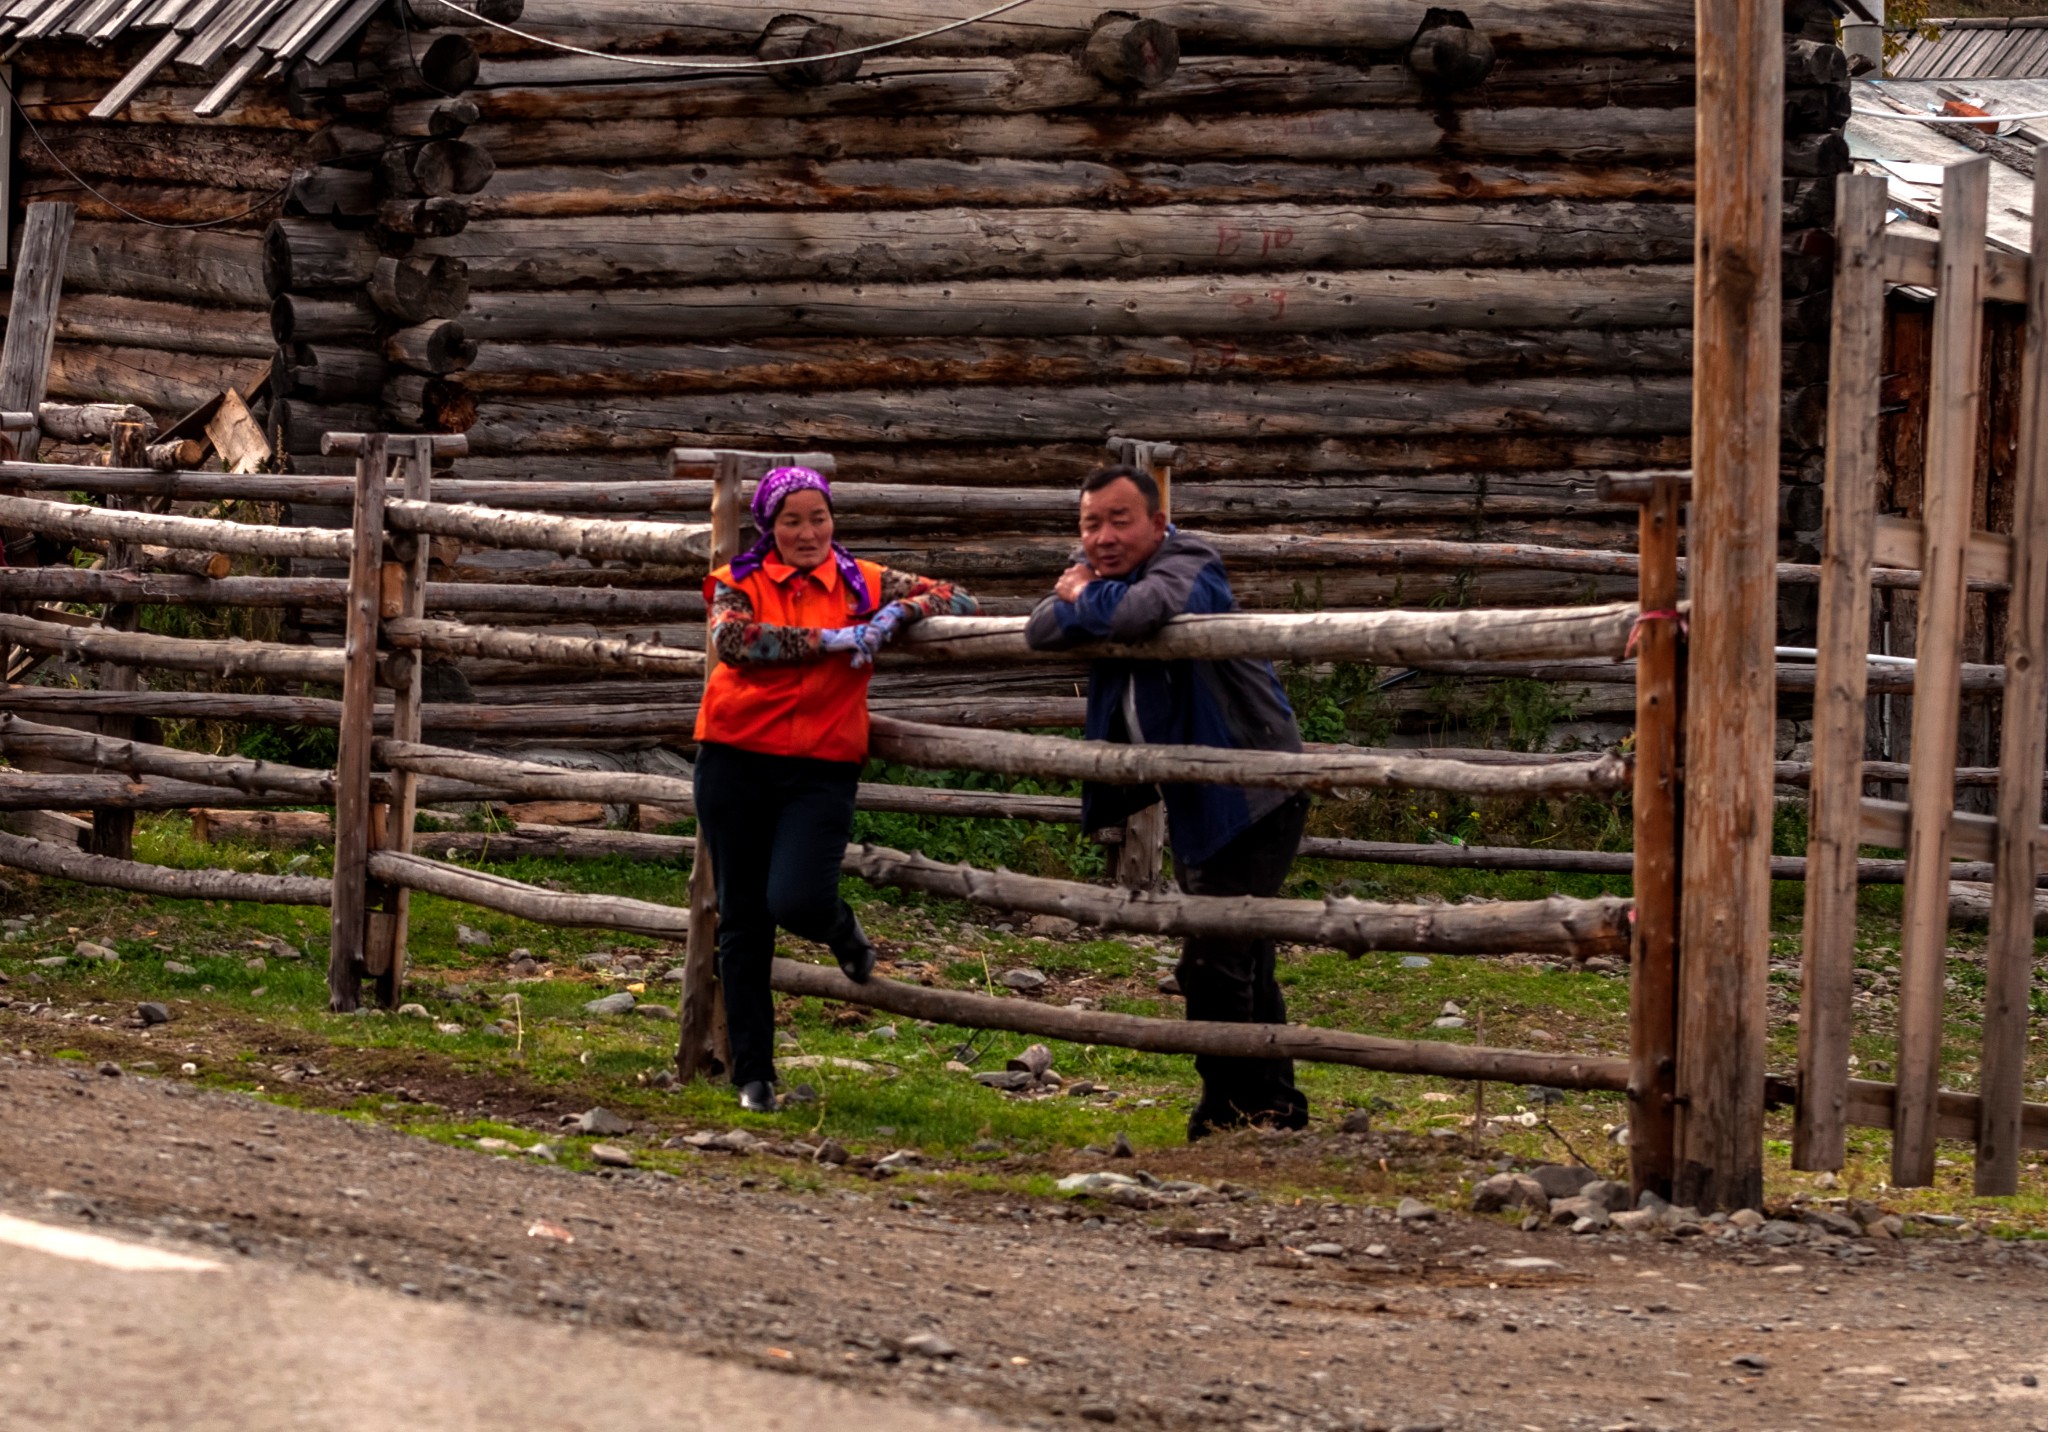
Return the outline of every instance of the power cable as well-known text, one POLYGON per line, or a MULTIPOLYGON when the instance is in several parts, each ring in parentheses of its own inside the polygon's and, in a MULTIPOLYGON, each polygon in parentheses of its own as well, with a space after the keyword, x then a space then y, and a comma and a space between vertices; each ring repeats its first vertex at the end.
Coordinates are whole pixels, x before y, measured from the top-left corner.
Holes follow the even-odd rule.
POLYGON ((202 230, 242 221, 279 201, 289 192, 296 175, 267 196, 244 210, 212 220, 186 223, 169 223, 148 218, 121 205, 89 182, 69 165, 44 136, 15 93, 10 80, 0 74, 0 89, 4 89, 9 102, 52 162, 81 189, 129 220, 150 227, 165 230, 202 230))
POLYGON ((899 48, 983 22, 1032 2, 1029 0, 1009 0, 991 9, 910 35, 827 53, 779 59, 758 59, 724 62, 679 60, 653 56, 640 56, 600 51, 537 35, 485 16, 449 0, 431 0, 459 12, 475 22, 538 45, 586 57, 651 68, 690 71, 756 71, 815 64, 840 59, 859 57, 899 48))

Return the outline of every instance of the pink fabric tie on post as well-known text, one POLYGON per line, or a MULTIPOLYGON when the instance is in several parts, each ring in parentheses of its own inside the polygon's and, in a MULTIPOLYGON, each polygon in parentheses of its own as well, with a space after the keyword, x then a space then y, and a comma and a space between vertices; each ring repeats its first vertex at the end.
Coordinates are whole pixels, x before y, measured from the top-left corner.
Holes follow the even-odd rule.
POLYGON ((1649 622, 1670 620, 1678 622, 1681 639, 1687 636, 1689 629, 1689 622, 1685 614, 1676 608, 1641 613, 1633 624, 1625 646, 1624 659, 1634 656, 1644 624, 1649 622))

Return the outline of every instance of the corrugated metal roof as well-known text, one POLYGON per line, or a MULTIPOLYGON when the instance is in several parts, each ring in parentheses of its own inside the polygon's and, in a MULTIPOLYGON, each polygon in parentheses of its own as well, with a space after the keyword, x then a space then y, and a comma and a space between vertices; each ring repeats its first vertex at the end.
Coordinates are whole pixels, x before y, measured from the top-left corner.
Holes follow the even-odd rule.
MULTIPOLYGON (((1844 131, 1857 169, 1885 175, 1894 216, 1939 227, 1943 168, 1978 157, 1978 151, 1956 138, 1951 127, 1885 120, 1868 111, 1894 110, 1907 115, 1937 112, 1947 98, 1960 97, 1994 115, 2048 112, 2048 77, 1975 81, 1927 80, 1857 81, 1852 85, 1855 109, 1844 131)), ((1993 155, 1986 239, 1995 247, 2018 253, 2030 251, 2034 180, 1993 155)), ((2019 122, 2013 140, 2029 147, 2048 137, 2048 121, 2019 122)))
POLYGON ((155 43, 92 111, 93 118, 112 118, 163 69, 175 63, 207 69, 227 60, 218 82, 194 108, 199 116, 219 115, 252 78, 281 72, 300 59, 326 64, 372 18, 384 0, 0 0, 0 43, 75 38, 99 47, 126 37, 158 33, 155 43))
POLYGON ((1893 79, 2030 78, 2048 76, 2048 16, 2009 18, 1939 19, 1926 22, 1936 28, 1939 37, 1931 41, 1917 31, 1907 37, 1905 49, 1889 68, 1893 79))

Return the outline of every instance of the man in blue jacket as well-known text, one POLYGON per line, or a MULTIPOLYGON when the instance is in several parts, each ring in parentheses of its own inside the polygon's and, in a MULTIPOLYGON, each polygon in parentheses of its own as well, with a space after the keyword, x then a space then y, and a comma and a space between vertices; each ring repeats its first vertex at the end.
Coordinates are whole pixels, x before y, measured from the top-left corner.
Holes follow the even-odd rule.
MULTIPOLYGON (((1176 615, 1238 610, 1220 556, 1207 543, 1168 524, 1156 482, 1144 471, 1119 465, 1098 471, 1083 481, 1080 504, 1081 554, 1030 618, 1026 638, 1035 650, 1059 650, 1096 640, 1141 642, 1176 615)), ((1098 659, 1091 663, 1085 735, 1098 740, 1299 752, 1303 748, 1295 718, 1271 663, 1252 659, 1149 661, 1098 659)), ((1089 784, 1083 788, 1083 827, 1091 832, 1114 827, 1163 798, 1177 879, 1189 895, 1278 895, 1301 840, 1308 798, 1280 791, 1204 784, 1132 787, 1089 784)), ((1276 946, 1272 941, 1189 936, 1176 971, 1189 1019, 1284 1024, 1285 1004, 1275 977, 1276 946)), ((1298 1129, 1307 1123, 1307 1102, 1293 1083, 1292 1061, 1196 1056, 1204 1092, 1189 1121, 1189 1138, 1244 1123, 1298 1129)))

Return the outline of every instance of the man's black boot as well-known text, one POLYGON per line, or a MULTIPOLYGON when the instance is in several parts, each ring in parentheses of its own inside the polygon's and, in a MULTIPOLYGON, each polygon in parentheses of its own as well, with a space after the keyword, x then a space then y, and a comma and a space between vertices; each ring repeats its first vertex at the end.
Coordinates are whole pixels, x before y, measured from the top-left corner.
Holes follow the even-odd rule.
POLYGON ((740 1091, 739 1101, 742 1109, 751 1112, 774 1112, 779 1104, 771 1082, 764 1080, 757 1080, 745 1084, 740 1091))
POLYGON ((866 984, 871 977, 878 955, 857 919, 849 914, 847 922, 848 929, 833 941, 831 948, 843 973, 856 984, 866 984))

